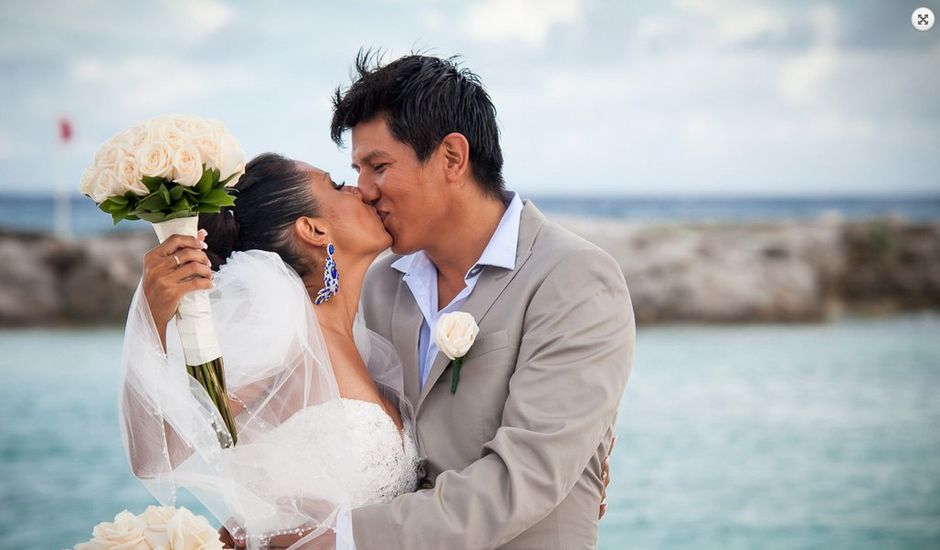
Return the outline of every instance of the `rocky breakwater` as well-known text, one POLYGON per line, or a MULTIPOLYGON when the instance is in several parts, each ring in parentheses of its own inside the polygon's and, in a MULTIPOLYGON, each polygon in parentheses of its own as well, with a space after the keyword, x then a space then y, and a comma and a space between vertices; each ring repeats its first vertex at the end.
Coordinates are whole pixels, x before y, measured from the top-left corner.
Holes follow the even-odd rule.
POLYGON ((76 240, 64 241, 43 233, 0 230, 0 326, 123 324, 132 297, 140 278, 143 254, 157 243, 156 237, 148 233, 126 233, 76 240))
MULTIPOLYGON (((845 221, 834 219, 799 222, 712 224, 638 224, 608 221, 560 219, 564 225, 604 248, 619 262, 630 287, 638 322, 797 322, 826 320, 846 312, 885 313, 916 309, 940 309, 940 223, 912 223, 899 220, 845 221)), ((122 324, 139 279, 143 254, 157 242, 150 233, 127 233, 63 242, 49 235, 0 230, 0 325, 15 326, 77 324, 122 324)))
POLYGON ((834 217, 810 221, 771 223, 698 224, 632 224, 613 222, 562 220, 563 224, 608 251, 619 262, 629 285, 638 322, 801 322, 826 320, 846 312, 889 313, 905 310, 940 309, 940 223, 911 223, 899 220, 844 221, 834 217))

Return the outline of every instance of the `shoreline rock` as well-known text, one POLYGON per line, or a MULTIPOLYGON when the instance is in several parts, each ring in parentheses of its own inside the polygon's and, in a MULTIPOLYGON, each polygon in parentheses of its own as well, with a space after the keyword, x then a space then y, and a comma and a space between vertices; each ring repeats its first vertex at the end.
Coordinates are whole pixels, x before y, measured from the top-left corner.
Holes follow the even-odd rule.
MULTIPOLYGON (((636 223, 559 218, 560 223, 608 251, 620 263, 630 288, 638 323, 695 322, 708 323, 821 322, 846 313, 883 314, 914 310, 940 310, 940 222, 915 223, 894 219, 856 221, 827 218, 817 220, 770 223, 636 223)), ((140 231, 64 241, 48 234, 0 229, 0 326, 122 325, 140 276, 143 254, 157 243, 154 235, 140 231)))
POLYGON ((64 241, 46 233, 0 230, 0 326, 123 325, 129 305, 140 278, 143 254, 157 244, 156 237, 148 233, 132 232, 64 241))

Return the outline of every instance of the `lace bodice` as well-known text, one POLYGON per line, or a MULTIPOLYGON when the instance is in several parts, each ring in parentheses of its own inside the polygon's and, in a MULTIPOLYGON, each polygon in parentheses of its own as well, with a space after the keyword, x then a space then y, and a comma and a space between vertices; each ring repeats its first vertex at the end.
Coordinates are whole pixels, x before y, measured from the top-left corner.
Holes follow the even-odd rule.
POLYGON ((346 502, 353 507, 387 502, 400 494, 414 490, 417 478, 417 452, 411 434, 400 432, 382 408, 374 403, 349 399, 335 399, 320 405, 303 408, 275 429, 262 435, 258 441, 242 443, 227 451, 229 467, 238 468, 244 479, 265 480, 252 488, 256 495, 268 495, 273 502, 280 495, 302 492, 336 502, 346 502), (257 449, 279 449, 276 471, 263 471, 266 464, 272 464, 271 457, 258 456, 257 449))

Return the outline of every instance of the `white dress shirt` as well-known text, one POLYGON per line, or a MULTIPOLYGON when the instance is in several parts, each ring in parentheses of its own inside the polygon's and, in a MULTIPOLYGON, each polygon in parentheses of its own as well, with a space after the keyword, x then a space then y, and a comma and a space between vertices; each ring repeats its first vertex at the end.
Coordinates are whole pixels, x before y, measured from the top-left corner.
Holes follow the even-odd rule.
POLYGON ((402 257, 391 266, 404 274, 403 279, 408 286, 423 316, 423 322, 419 333, 418 350, 420 381, 422 388, 426 383, 435 358, 439 350, 431 336, 438 321, 442 315, 460 310, 474 289, 484 266, 490 266, 511 270, 515 268, 516 253, 523 202, 516 193, 507 194, 508 204, 500 222, 479 259, 468 271, 464 278, 465 286, 450 303, 442 309, 438 309, 439 296, 438 291, 438 271, 427 255, 423 250, 402 257))

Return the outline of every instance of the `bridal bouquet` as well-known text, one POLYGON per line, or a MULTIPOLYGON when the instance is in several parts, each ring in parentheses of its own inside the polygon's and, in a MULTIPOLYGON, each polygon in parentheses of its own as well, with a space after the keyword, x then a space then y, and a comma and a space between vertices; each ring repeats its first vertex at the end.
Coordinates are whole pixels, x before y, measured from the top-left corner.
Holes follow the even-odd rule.
MULTIPOLYGON (((220 122, 193 116, 170 115, 155 118, 121 132, 100 147, 92 165, 83 173, 80 185, 81 192, 95 201, 101 210, 111 215, 113 222, 142 219, 152 223, 161 243, 174 234, 197 236, 199 212, 218 213, 222 207, 233 205, 235 199, 229 190, 245 171, 245 156, 239 144, 220 122)), ((188 293, 182 298, 176 317, 188 371, 206 391, 218 410, 225 426, 214 426, 221 445, 227 447, 237 443, 235 424, 228 406, 222 359, 212 320, 208 290, 188 293)))
POLYGON ((125 510, 116 515, 113 522, 103 522, 94 527, 92 540, 76 545, 73 550, 223 550, 223 545, 217 532, 205 517, 194 514, 185 508, 149 506, 140 517, 125 510))

